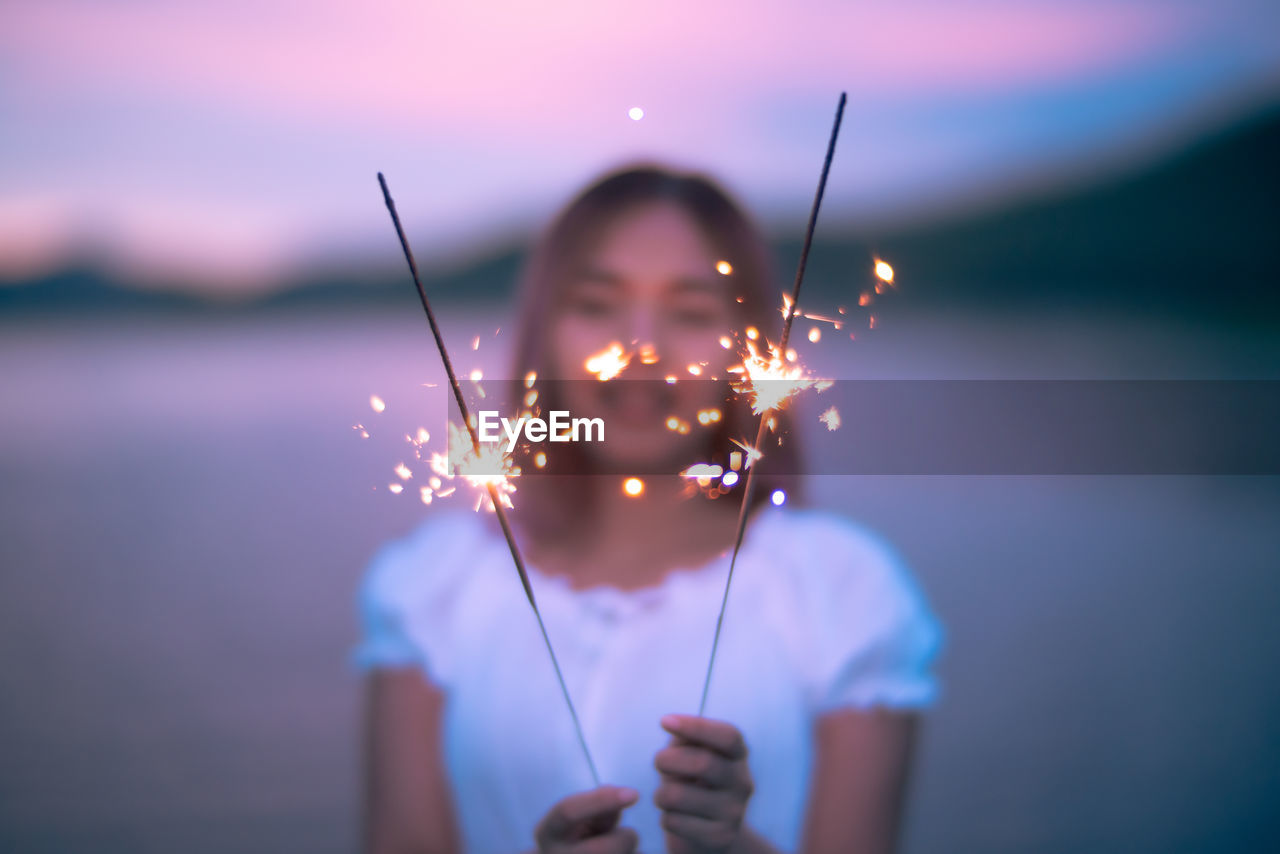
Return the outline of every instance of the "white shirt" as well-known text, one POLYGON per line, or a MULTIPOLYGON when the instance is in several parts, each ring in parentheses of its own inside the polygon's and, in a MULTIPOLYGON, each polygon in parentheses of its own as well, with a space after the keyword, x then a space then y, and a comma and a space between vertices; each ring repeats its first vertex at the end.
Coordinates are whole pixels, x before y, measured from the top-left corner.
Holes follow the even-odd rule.
MULTIPOLYGON (((751 520, 737 564, 705 715, 731 722, 744 733, 756 788, 747 811, 747 824, 784 852, 799 846, 813 751, 814 717, 838 707, 916 708, 929 704, 937 690, 930 666, 941 641, 941 630, 901 562, 882 540, 839 516, 816 511, 765 507, 751 520)), ((362 668, 420 666, 447 697, 442 725, 445 759, 466 851, 476 854, 514 854, 534 848, 533 829, 554 801, 594 786, 549 658, 504 540, 491 516, 463 511, 435 514, 408 536, 383 547, 370 564, 359 597, 365 633, 355 657, 362 668)), ((641 800, 623 813, 623 823, 638 830, 641 852, 662 852, 663 835, 652 796, 660 781, 652 758, 669 740, 658 719, 668 712, 696 713, 729 561, 727 554, 701 567, 672 571, 659 585, 630 592, 605 586, 573 591, 567 580, 529 567, 530 580, 602 782, 637 788, 641 800)))

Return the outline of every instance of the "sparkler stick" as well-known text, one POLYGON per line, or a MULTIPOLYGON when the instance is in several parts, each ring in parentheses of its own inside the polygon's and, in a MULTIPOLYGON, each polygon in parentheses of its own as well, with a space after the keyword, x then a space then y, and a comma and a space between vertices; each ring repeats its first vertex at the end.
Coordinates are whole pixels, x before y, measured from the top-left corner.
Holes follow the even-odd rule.
MULTIPOLYGON (((586 742, 582 728, 534 595, 522 557, 495 484, 488 482, 486 487, 525 594, 535 616, 575 728, 576 734, 596 787, 600 787, 600 778, 586 742)), ((418 272, 417 267, 384 176, 379 171, 378 180, 435 341, 451 388, 476 454, 481 453, 477 431, 469 416, 467 405, 463 396, 441 333, 418 272)))
MULTIPOLYGON (((793 321, 797 313, 797 307, 808 256, 846 102, 846 93, 841 92, 819 181, 810 212, 790 301, 786 305, 783 330, 777 351, 785 356, 793 321)), ((747 468, 738 520, 734 546, 726 580, 698 712, 700 718, 704 713, 734 570, 744 537, 752 496, 754 492, 756 465, 747 468)), ((754 447, 758 449, 763 446, 773 409, 762 412, 754 447)))

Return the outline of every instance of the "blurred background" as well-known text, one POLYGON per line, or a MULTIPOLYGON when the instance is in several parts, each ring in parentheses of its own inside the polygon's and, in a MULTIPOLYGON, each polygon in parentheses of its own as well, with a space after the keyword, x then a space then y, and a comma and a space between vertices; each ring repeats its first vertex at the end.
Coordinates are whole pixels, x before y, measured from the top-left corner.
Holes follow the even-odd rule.
MULTIPOLYGON (((984 0, 980 2, 468 4, 11 0, 0 7, 0 844, 5 851, 352 851, 358 836, 359 681, 347 658, 357 635, 353 590, 374 549, 430 514, 413 492, 391 493, 407 430, 444 419, 440 369, 374 177, 385 171, 460 365, 502 373, 513 280, 535 229, 593 175, 637 157, 656 158, 720 177, 771 233, 782 281, 790 281, 839 91, 850 95, 805 286, 810 310, 849 306, 855 335, 800 343, 810 364, 833 377, 945 379, 1280 379, 1280 7, 1267 0, 984 0), (870 310, 855 309, 877 256, 895 266, 898 287, 870 310)), ((892 539, 912 566, 947 628, 942 699, 928 721, 913 783, 905 851, 1280 851, 1280 620, 1280 486, 1274 476, 869 477, 813 476, 811 501, 853 515, 892 539)), ((875 453, 848 434, 843 453, 875 453)))

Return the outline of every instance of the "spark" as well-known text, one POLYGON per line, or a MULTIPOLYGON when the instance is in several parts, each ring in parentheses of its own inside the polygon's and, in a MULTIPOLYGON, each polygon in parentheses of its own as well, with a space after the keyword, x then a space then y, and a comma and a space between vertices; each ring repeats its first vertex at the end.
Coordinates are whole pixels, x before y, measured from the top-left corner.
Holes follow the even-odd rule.
POLYGON ((894 281, 894 271, 893 267, 883 260, 876 259, 874 265, 875 275, 882 281, 891 285, 894 281))
POLYGON ((376 395, 371 395, 369 400, 372 410, 376 413, 381 413, 385 411, 386 405, 382 398, 376 395))
POLYGON ((406 480, 412 478, 412 472, 403 462, 399 462, 396 466, 394 470, 397 476, 399 476, 402 480, 406 480))
POLYGON ((739 474, 735 471, 732 470, 725 473, 722 478, 721 482, 724 487, 731 487, 737 484, 739 480, 739 474))
POLYGON ((651 345, 643 345, 640 350, 640 362, 647 365, 656 363, 659 359, 657 352, 651 345))
POLYGON ((417 431, 416 440, 419 445, 426 444, 430 439, 430 434, 425 428, 419 427, 417 431))
POLYGON ((534 463, 537 468, 544 468, 546 464, 547 458, 546 453, 540 451, 535 454, 534 463))
POLYGON ((473 338, 472 347, 473 351, 478 351, 480 340, 480 336, 476 336, 473 338))
POLYGON ((749 340, 753 341, 757 340, 759 336, 759 332, 756 328, 752 326, 748 326, 745 331, 746 336, 749 340))
POLYGON ((613 342, 606 349, 587 358, 584 364, 586 370, 597 377, 601 381, 607 381, 617 376, 628 366, 631 355, 625 351, 621 344, 613 342))
POLYGON ((700 376, 702 373, 702 368, 699 364, 692 363, 687 366, 688 373, 694 376, 700 376))
POLYGON ((810 329, 807 337, 809 341, 815 343, 819 341, 821 337, 821 331, 819 327, 815 326, 810 329))
POLYGON ((805 388, 814 387, 820 390, 830 386, 831 381, 818 379, 808 375, 804 367, 797 363, 792 353, 788 352, 789 359, 784 360, 777 347, 767 342, 769 354, 767 358, 760 353, 754 341, 747 341, 747 356, 741 365, 731 370, 744 376, 733 384, 735 390, 748 395, 752 405, 753 412, 758 415, 781 407, 794 395, 805 388))
POLYGON ((537 375, 535 371, 530 371, 525 375, 524 382, 526 389, 531 389, 537 378, 537 375))
POLYGON ((873 302, 873 298, 872 294, 868 292, 865 292, 859 295, 858 305, 862 307, 868 306, 873 302))
POLYGON ((394 494, 400 494, 403 490, 403 486, 398 483, 391 483, 388 487, 389 491, 394 494))
POLYGON ((429 482, 435 491, 435 497, 444 498, 456 491, 456 485, 442 490, 443 481, 452 481, 459 477, 480 491, 481 502, 492 510, 492 500, 488 500, 488 487, 492 485, 502 504, 509 508, 513 507, 510 496, 517 489, 509 478, 520 474, 519 468, 515 466, 501 443, 485 444, 476 452, 466 429, 450 421, 448 425, 449 437, 449 447, 453 453, 449 456, 436 452, 431 455, 429 465, 435 475, 429 482))
POLYGON ((785 503, 787 497, 785 491, 781 489, 777 489, 773 491, 770 499, 773 505, 780 506, 785 503))
POLYGON ((711 408, 698 411, 696 415, 698 422, 703 425, 707 425, 718 422, 722 419, 722 414, 720 410, 716 408, 711 408))
POLYGON ((743 469, 748 468, 755 462, 763 458, 763 454, 758 449, 742 441, 731 439, 731 441, 746 453, 745 462, 742 466, 743 469))
POLYGON ((732 348, 733 343, 731 339, 727 336, 721 336, 719 339, 719 343, 722 348, 727 350, 732 348))
POLYGON ((420 487, 420 500, 425 505, 431 504, 433 497, 433 491, 431 487, 427 486, 420 487))
POLYGON ((716 265, 716 270, 722 275, 728 276, 732 273, 733 269, 731 264, 725 260, 719 260, 716 265))
POLYGON ((626 495, 630 497, 638 497, 644 493, 645 487, 644 481, 639 478, 633 477, 625 479, 623 483, 623 490, 626 495))
POLYGON ((639 122, 644 116, 644 110, 638 106, 633 106, 628 111, 628 116, 634 121, 639 122))
POLYGON ((836 431, 841 425, 841 417, 836 407, 832 405, 819 416, 819 420, 826 425, 829 431, 836 431))
POLYGON ((483 378, 483 371, 479 368, 474 368, 469 375, 469 379, 474 383, 480 382, 483 378))

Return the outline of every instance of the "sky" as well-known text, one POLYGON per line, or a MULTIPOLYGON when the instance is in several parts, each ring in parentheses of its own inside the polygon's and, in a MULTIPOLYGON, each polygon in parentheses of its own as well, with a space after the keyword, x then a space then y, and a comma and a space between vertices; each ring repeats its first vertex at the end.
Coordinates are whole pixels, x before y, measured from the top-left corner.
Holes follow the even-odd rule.
POLYGON ((1229 105, 1280 97, 1280 4, 1270 0, 893 0, 789 3, 562 0, 556 3, 279 0, 6 0, 0 7, 0 278, 31 276, 86 257, 139 283, 179 280, 198 288, 264 288, 299 269, 377 258, 396 248, 374 176, 384 170, 423 265, 448 264, 497 240, 528 233, 597 173, 635 158, 656 158, 717 176, 768 226, 803 228, 840 91, 850 97, 824 204, 824 221, 876 222, 926 214, 1072 165, 1117 162, 1229 105))

